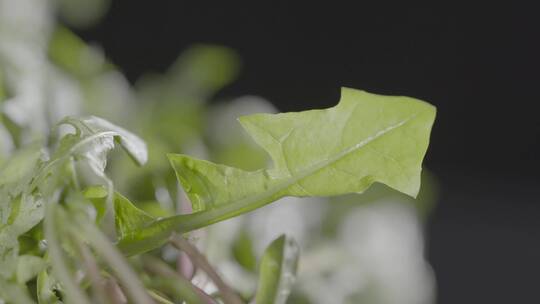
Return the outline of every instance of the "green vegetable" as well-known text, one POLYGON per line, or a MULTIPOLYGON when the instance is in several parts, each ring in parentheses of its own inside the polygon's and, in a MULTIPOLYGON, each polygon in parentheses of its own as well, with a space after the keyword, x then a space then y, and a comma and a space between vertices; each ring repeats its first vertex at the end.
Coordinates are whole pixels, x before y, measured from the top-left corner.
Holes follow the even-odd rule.
POLYGON ((298 246, 292 239, 282 235, 271 243, 265 251, 260 264, 260 276, 255 299, 255 303, 260 304, 285 304, 290 292, 296 276, 299 252, 298 246))
POLYGON ((21 255, 18 260, 16 277, 19 284, 23 284, 27 283, 30 279, 34 278, 44 269, 45 265, 45 261, 41 258, 36 256, 28 255, 21 255))
POLYGON ((252 240, 246 230, 242 230, 238 235, 233 244, 232 249, 232 253, 236 261, 243 267, 247 270, 254 272, 256 269, 256 259, 253 247, 252 240))
POLYGON ((36 174, 41 153, 35 145, 21 150, 6 161, 2 168, 0 168, 0 277, 9 278, 13 276, 16 269, 19 249, 18 237, 25 233, 38 223, 42 219, 44 210, 42 200, 27 192, 27 186, 31 181, 33 176, 36 174))
POLYGON ((5 88, 3 75, 1 69, 0 71, 0 102, 3 102, 6 97, 6 92, 5 88))
POLYGON ((5 303, 22 304, 32 304, 34 303, 28 294, 27 290, 20 285, 13 283, 5 281, 0 277, 0 300, 4 299, 5 303))
MULTIPOLYGON (((81 145, 92 142, 96 151, 88 150, 88 152, 96 153, 106 149, 112 144, 113 148, 112 140, 114 139, 120 143, 120 144, 137 164, 142 165, 147 161, 148 157, 146 145, 142 139, 128 131, 111 123, 104 119, 93 116, 78 118, 67 118, 62 121, 61 124, 69 124, 76 128, 78 134, 80 134, 80 138, 86 141, 78 144, 81 145), (103 147, 94 146, 97 143, 104 143, 103 147), (105 141, 111 141, 110 143, 105 141)), ((99 154, 99 162, 104 161, 99 154)), ((94 156, 90 156, 90 158, 94 158, 94 156)))
POLYGON ((114 199, 115 218, 116 230, 120 237, 136 232, 139 228, 149 223, 154 221, 154 218, 145 212, 140 209, 136 207, 126 198, 117 193, 114 199))
MULTIPOLYGON (((62 122, 75 126, 76 134, 66 134, 60 141, 55 151, 49 160, 45 161, 44 152, 35 144, 20 150, 4 163, 0 170, 0 276, 6 278, 12 278, 16 269, 19 249, 18 238, 43 220, 45 209, 45 204, 53 202, 59 190, 71 182, 76 188, 80 185, 75 170, 75 163, 79 162, 89 167, 94 174, 100 178, 112 189, 112 184, 105 175, 106 153, 114 147, 115 137, 137 163, 141 164, 146 161, 147 156, 145 143, 134 135, 102 119, 95 117, 82 118, 84 119, 67 118, 62 122)), ((104 212, 104 205, 96 209, 101 217, 104 212)))
POLYGON ((61 303, 56 295, 54 291, 59 289, 59 285, 57 281, 49 275, 49 274, 45 269, 38 274, 37 279, 37 298, 39 304, 54 304, 61 303))
POLYGON ((121 239, 118 246, 127 254, 140 253, 160 246, 173 231, 186 232, 212 224, 258 208, 285 196, 330 196, 364 191, 375 182, 379 182, 413 197, 419 192, 422 161, 428 146, 431 128, 435 118, 435 107, 414 98, 377 95, 344 87, 339 104, 333 108, 293 113, 271 114, 258 114, 241 117, 240 122, 252 138, 269 153, 274 163, 273 168, 254 171, 248 171, 221 165, 179 154, 170 154, 169 158, 179 180, 191 202, 195 213, 187 215, 180 215, 158 220, 121 239))
MULTIPOLYGON (((419 194, 421 167, 435 116, 435 108, 414 98, 382 96, 345 88, 337 107, 295 113, 247 115, 237 125, 231 117, 276 110, 264 100, 254 96, 239 97, 220 104, 210 103, 224 97, 222 89, 237 78, 241 61, 235 51, 222 46, 200 44, 189 48, 163 73, 143 75, 133 87, 99 48, 89 45, 73 31, 53 20, 60 15, 66 25, 87 26, 102 18, 110 0, 75 0, 43 1, 33 6, 31 14, 20 14, 19 0, 2 1, 2 8, 16 17, 0 19, 0 176, 0 304, 119 303, 151 304, 164 303, 284 304, 320 300, 313 284, 303 276, 298 288, 294 288, 300 247, 289 237, 281 236, 270 243, 259 262, 257 254, 264 244, 258 238, 282 229, 294 232, 310 252, 304 263, 318 281, 347 262, 326 252, 326 247, 336 251, 348 248, 333 238, 342 234, 349 213, 358 211, 358 205, 397 200, 425 215, 429 209, 430 185, 419 194), (276 222, 249 218, 202 231, 189 232, 256 209, 286 196, 315 197, 340 195, 331 199, 318 199, 290 209, 276 222), (137 165, 111 152, 119 144, 137 165), (144 139, 104 119, 89 114, 107 117, 139 133, 144 139), (311 208, 302 220, 292 223, 302 208, 311 208), (354 194, 363 192, 375 183, 376 187, 360 199, 354 194), (209 161, 194 158, 185 154, 202 155, 209 161), (306 235, 314 227, 319 234, 306 235)), ((353 301, 375 292, 386 292, 385 282, 372 284, 370 277, 386 277, 370 270, 359 294, 340 294, 342 288, 328 288, 330 303, 353 301)))
POLYGON ((93 76, 104 70, 106 62, 101 54, 84 43, 84 41, 68 29, 59 25, 52 34, 48 52, 49 58, 60 67, 77 77, 81 78, 93 76))
MULTIPOLYGON (((117 234, 119 238, 134 232, 141 227, 156 220, 151 215, 133 205, 127 198, 116 192, 113 199, 115 226, 117 234)), ((98 213, 98 219, 100 219, 100 215, 105 212, 105 208, 108 194, 107 189, 102 186, 93 186, 84 190, 85 198, 89 199, 93 204, 95 206, 98 213)))

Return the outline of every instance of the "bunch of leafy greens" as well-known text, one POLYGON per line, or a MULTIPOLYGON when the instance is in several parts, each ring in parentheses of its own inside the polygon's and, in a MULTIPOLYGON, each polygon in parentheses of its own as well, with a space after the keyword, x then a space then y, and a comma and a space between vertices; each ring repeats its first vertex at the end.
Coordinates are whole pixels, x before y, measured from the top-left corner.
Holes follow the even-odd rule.
MULTIPOLYGON (((251 114, 238 118, 248 137, 242 131, 223 127, 228 121, 217 123, 206 102, 236 78, 240 61, 232 50, 219 46, 197 45, 184 52, 165 74, 144 76, 132 89, 121 73, 98 50, 86 44, 68 29, 56 26, 51 12, 55 9, 69 22, 77 15, 66 1, 46 2, 38 1, 28 15, 7 18, 0 12, 0 268, 0 303, 248 303, 285 303, 293 292, 300 248, 290 235, 282 235, 268 245, 259 261, 254 253, 249 235, 242 230, 231 247, 236 262, 258 278, 255 290, 246 292, 233 282, 226 282, 197 246, 198 229, 251 211, 285 197, 327 197, 364 192, 374 184, 383 184, 411 197, 418 195, 422 165, 435 115, 432 105, 412 98, 377 95, 344 87, 339 105, 329 109, 277 114, 251 114), (204 273, 216 292, 203 287, 197 281, 198 273, 204 273), (200 156, 228 165, 222 165, 186 155, 200 156), (119 144, 129 157, 115 151, 119 144), (36 20, 41 26, 23 27, 36 20), (267 155, 273 163, 267 166, 267 155)), ((327 222, 339 221, 350 204, 339 202, 327 214, 327 222)), ((252 98, 240 105, 244 108, 265 102, 252 98)), ((7 7, 21 5, 22 0, 0 0, 7 7)), ((246 112, 274 111, 266 105, 246 112)), ((97 19, 105 9, 105 4, 94 12, 97 19)), ((350 196, 339 196, 338 200, 348 200, 350 196)), ((223 117, 219 107, 211 107, 223 117)), ((419 211, 427 209, 417 203, 419 211)))
MULTIPOLYGON (((269 153, 273 161, 272 168, 249 171, 217 164, 180 154, 167 155, 179 181, 192 204, 193 213, 157 218, 139 209, 123 196, 114 192, 113 183, 105 174, 107 154, 116 144, 120 144, 137 164, 142 165, 147 161, 147 148, 141 138, 98 117, 66 118, 59 124, 72 126, 72 130, 47 144, 32 144, 18 150, 4 162, 1 171, 0 240, 1 297, 13 303, 28 303, 36 299, 42 304, 63 300, 80 303, 91 303, 86 291, 92 290, 95 298, 108 296, 106 291, 100 291, 99 280, 120 280, 122 292, 135 303, 149 303, 170 297, 188 297, 190 293, 172 295, 162 290, 144 287, 122 255, 136 255, 158 248, 181 237, 175 236, 248 212, 285 196, 330 196, 364 191, 375 182, 383 183, 410 196, 416 196, 420 186, 421 163, 428 145, 430 131, 436 110, 428 104, 411 98, 381 96, 351 89, 343 89, 341 101, 333 108, 295 113, 259 114, 241 117, 240 122, 252 138, 269 153), (107 216, 113 216, 116 234, 108 237, 100 228, 106 221, 107 216)), ((297 254, 292 241, 281 238, 271 244, 261 263, 261 278, 256 298, 258 303, 283 303, 289 288, 297 254)), ((220 290, 224 302, 236 302, 239 298, 233 292, 220 290)), ((195 288, 189 290, 196 296, 195 288)))

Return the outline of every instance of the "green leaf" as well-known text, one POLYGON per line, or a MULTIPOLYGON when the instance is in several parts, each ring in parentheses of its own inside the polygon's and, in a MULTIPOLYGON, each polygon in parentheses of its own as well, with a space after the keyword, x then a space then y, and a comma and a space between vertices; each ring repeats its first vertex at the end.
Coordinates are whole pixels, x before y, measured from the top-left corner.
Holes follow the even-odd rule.
POLYGON ((174 83, 178 86, 177 90, 183 95, 202 96, 214 94, 218 90, 230 83, 236 78, 239 68, 239 56, 232 50, 223 46, 199 44, 191 47, 184 52, 180 56, 170 69, 168 73, 174 83))
POLYGON ((17 237, 15 234, 7 232, 4 228, 4 230, 0 231, 0 280, 4 278, 8 279, 12 277, 17 263, 17 258, 19 249, 19 245, 17 241, 17 237))
POLYGON ((101 186, 95 186, 87 188, 83 192, 83 196, 90 201, 93 205, 96 211, 96 223, 100 223, 105 215, 107 208, 107 196, 108 194, 107 189, 101 186))
POLYGON ((298 262, 299 250, 298 246, 292 239, 282 235, 271 243, 264 253, 260 265, 260 276, 258 284, 257 291, 255 298, 255 303, 260 304, 284 304, 289 296, 293 284, 295 280, 298 262))
POLYGON ((38 275, 37 280, 37 296, 39 304, 53 304, 62 303, 58 298, 54 290, 60 290, 60 285, 54 278, 50 276, 46 270, 42 270, 38 275))
POLYGON ((255 171, 246 171, 197 159, 184 155, 170 154, 169 158, 178 178, 193 206, 195 213, 162 219, 121 241, 119 245, 128 252, 134 253, 164 241, 171 231, 187 232, 253 210, 285 196, 330 196, 351 193, 361 193, 375 182, 382 183, 411 196, 416 196, 419 190, 422 161, 428 146, 431 128, 435 118, 435 108, 427 103, 410 97, 382 96, 344 87, 339 104, 333 108, 293 113, 251 115, 240 118, 240 122, 252 138, 269 153, 274 163, 273 168, 255 171))
MULTIPOLYGON (((78 132, 82 133, 82 137, 88 137, 88 142, 94 142, 98 140, 106 140, 115 138, 138 165, 143 165, 148 160, 147 148, 145 142, 137 136, 128 131, 101 118, 94 116, 90 116, 79 118, 68 117, 60 123, 69 124, 76 128, 78 132)), ((114 145, 110 147, 104 147, 110 150, 114 145)), ((108 142, 106 146, 111 145, 108 142)))
MULTIPOLYGON (((88 169, 97 177, 108 186, 112 194, 112 183, 104 173, 107 162, 107 153, 114 148, 114 141, 118 141, 138 165, 143 165, 147 158, 146 145, 141 139, 129 132, 98 117, 91 116, 84 118, 67 117, 57 125, 69 124, 75 128, 75 133, 68 133, 61 138, 50 160, 46 162, 32 181, 32 187, 39 187, 42 195, 48 197, 60 187, 72 182, 78 189, 80 185, 75 171, 76 164, 88 169)), ((88 171, 83 169, 82 173, 88 171)))
POLYGON ((30 297, 26 288, 20 285, 10 282, 4 281, 0 276, 0 303, 26 304, 35 304, 30 297))
POLYGON ((233 256, 238 263, 245 269, 251 272, 256 272, 256 257, 254 252, 252 240, 250 236, 246 230, 242 229, 234 241, 232 248, 232 252, 233 256))
POLYGON ((354 192, 362 193, 374 182, 380 182, 413 197, 417 195, 420 185, 421 164, 428 145, 430 132, 435 116, 435 108, 424 102, 412 98, 381 96, 351 89, 343 89, 340 103, 331 109, 271 115, 259 114, 242 117, 240 122, 257 143, 269 153, 274 163, 274 168, 249 172, 196 159, 183 155, 169 155, 170 159, 180 181, 197 210, 215 209, 232 204, 245 207, 275 200, 284 196, 328 196, 354 192))
POLYGON ((8 225, 0 229, 0 277, 8 278, 12 277, 16 269, 17 265, 19 250, 19 243, 17 238, 29 230, 40 222, 44 215, 44 206, 42 200, 29 195, 24 195, 18 199, 18 207, 12 211, 17 214, 12 216, 12 220, 8 225))
MULTIPOLYGON (((155 221, 154 217, 137 207, 130 201, 128 199, 117 192, 115 192, 113 198, 115 225, 118 236, 121 237, 133 233, 148 224, 155 221)), ((102 186, 95 186, 87 188, 83 191, 84 197, 90 200, 94 205, 98 213, 97 217, 98 221, 103 215, 106 209, 106 201, 108 194, 107 189, 102 186)))
POLYGON ((16 268, 19 249, 18 237, 28 231, 42 219, 44 213, 42 200, 28 193, 28 187, 34 175, 37 171, 39 160, 42 155, 41 151, 35 146, 32 146, 21 150, 6 161, 0 170, 0 277, 11 278, 14 273, 16 268))
POLYGON ((117 193, 116 192, 114 200, 115 220, 117 233, 118 233, 120 237, 134 233, 139 230, 146 225, 156 220, 151 216, 142 210, 133 205, 128 199, 117 193))
POLYGON ((37 146, 34 145, 20 150, 6 161, 0 169, 0 229, 7 224, 8 218, 12 218, 15 216, 12 209, 14 200, 22 194, 36 173, 38 168, 38 162, 43 153, 40 150, 37 146))
POLYGON ((46 265, 45 261, 41 258, 36 256, 30 255, 21 255, 18 259, 16 276, 17 274, 17 282, 20 284, 24 284, 30 280, 34 278, 44 269, 46 265))
POLYGON ((106 62, 101 54, 97 51, 86 45, 84 41, 68 29, 59 25, 52 34, 49 44, 48 54, 51 60, 66 71, 80 78, 87 77, 91 77, 96 75, 104 70, 106 62))
POLYGON ((6 97, 7 94, 6 93, 4 81, 4 79, 1 69, 0 72, 0 102, 3 102, 6 97))

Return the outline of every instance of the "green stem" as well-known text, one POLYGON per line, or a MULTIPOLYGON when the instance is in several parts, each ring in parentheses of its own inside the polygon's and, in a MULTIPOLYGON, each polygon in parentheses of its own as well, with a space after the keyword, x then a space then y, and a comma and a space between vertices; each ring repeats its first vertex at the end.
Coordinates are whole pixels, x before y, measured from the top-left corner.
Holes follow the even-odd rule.
POLYGON ((57 202, 51 201, 46 204, 46 214, 44 220, 44 232, 47 242, 49 250, 49 256, 51 260, 52 268, 53 272, 64 287, 63 289, 70 303, 90 304, 90 302, 86 295, 76 283, 76 280, 71 275, 65 262, 65 258, 62 252, 61 246, 57 237, 58 236, 55 225, 58 221, 56 220, 57 206, 57 202))
POLYGON ((159 294, 151 290, 148 290, 149 295, 160 304, 176 304, 165 298, 159 294))
POLYGON ((94 249, 99 252, 115 272, 119 279, 122 283, 130 297, 131 301, 136 304, 149 304, 154 302, 146 292, 142 284, 138 279, 136 273, 132 270, 123 257, 112 245, 110 242, 99 229, 85 219, 81 217, 78 220, 85 236, 94 249))
POLYGON ((215 283, 221 294, 222 299, 224 300, 225 304, 242 304, 243 302, 240 298, 222 279, 217 273, 207 260, 205 256, 200 253, 197 248, 188 241, 181 236, 177 236, 173 234, 169 240, 172 245, 178 249, 186 253, 197 267, 203 270, 212 280, 215 283))
POLYGON ((78 250, 82 258, 89 276, 92 282, 92 289, 94 292, 95 299, 100 303, 107 303, 111 302, 107 300, 107 294, 104 287, 104 278, 100 274, 98 265, 91 252, 87 245, 85 244, 73 233, 72 235, 74 240, 77 245, 78 250))
POLYGON ((216 302, 213 299, 195 286, 188 280, 174 271, 167 265, 163 262, 150 256, 144 256, 143 258, 144 266, 148 271, 157 274, 165 279, 157 278, 152 278, 151 285, 154 286, 159 287, 172 293, 177 297, 189 303, 198 304, 212 304, 216 302))

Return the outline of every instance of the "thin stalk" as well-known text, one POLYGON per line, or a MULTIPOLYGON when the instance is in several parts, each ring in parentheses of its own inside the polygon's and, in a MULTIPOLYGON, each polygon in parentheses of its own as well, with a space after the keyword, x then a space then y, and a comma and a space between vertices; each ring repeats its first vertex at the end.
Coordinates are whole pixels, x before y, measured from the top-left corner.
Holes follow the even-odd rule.
POLYGON ((176 269, 178 273, 179 273, 188 280, 192 279, 196 271, 195 267, 185 252, 181 251, 178 255, 176 263, 176 269))
POLYGON ((149 295, 160 304, 174 304, 176 303, 172 302, 159 294, 152 290, 148 290, 149 295))
POLYGON ((168 265, 157 259, 146 255, 143 259, 145 269, 164 278, 164 280, 153 278, 150 284, 164 288, 179 298, 189 303, 198 304, 213 304, 217 303, 211 297, 194 285, 188 280, 178 273, 171 269, 168 265))
POLYGON ((87 219, 80 218, 79 221, 84 234, 92 246, 106 261, 115 272, 122 284, 125 288, 132 302, 136 304, 149 304, 154 302, 146 292, 142 284, 138 279, 136 274, 130 267, 123 257, 112 245, 102 232, 92 224, 88 223, 87 219))
POLYGON ((215 284, 221 293, 221 297, 226 304, 242 304, 243 302, 240 298, 221 278, 210 264, 204 255, 199 252, 197 248, 188 241, 182 237, 175 234, 173 234, 169 240, 172 245, 178 249, 186 253, 197 267, 203 270, 211 279, 215 284))
POLYGON ((72 179, 74 185, 77 191, 81 189, 79 180, 77 174, 75 166, 75 160, 73 156, 71 156, 70 159, 70 167, 72 179))
POLYGON ((80 239, 73 235, 73 239, 74 239, 82 258, 88 274, 92 282, 92 289, 94 293, 94 296, 98 303, 108 303, 110 302, 107 295, 104 284, 105 280, 100 274, 98 265, 95 259, 87 245, 83 243, 80 239))
POLYGON ((62 252, 61 246, 57 237, 57 233, 55 225, 56 221, 57 203, 52 201, 46 204, 46 214, 44 218, 44 232, 48 245, 50 258, 53 272, 64 287, 63 289, 70 303, 90 304, 90 301, 82 289, 74 282, 76 282, 75 278, 71 275, 65 262, 65 258, 62 252))
POLYGON ((120 287, 114 278, 109 278, 106 283, 105 287, 109 298, 113 304, 127 304, 127 300, 125 296, 120 287))

